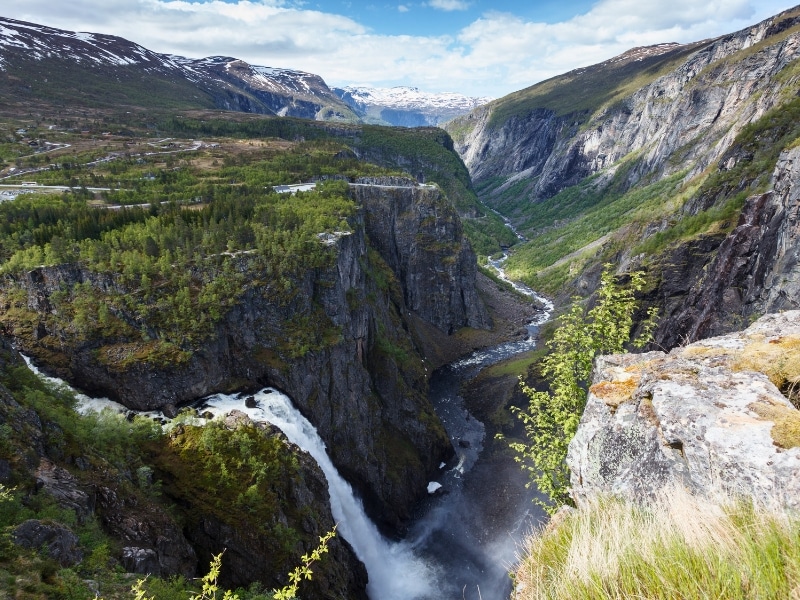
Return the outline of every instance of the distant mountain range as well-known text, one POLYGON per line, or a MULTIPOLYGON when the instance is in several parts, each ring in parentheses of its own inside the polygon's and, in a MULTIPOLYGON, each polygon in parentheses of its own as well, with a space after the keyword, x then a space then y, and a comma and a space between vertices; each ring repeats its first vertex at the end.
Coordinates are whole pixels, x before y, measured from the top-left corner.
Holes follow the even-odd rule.
POLYGON ((434 93, 425 93, 414 87, 401 86, 389 88, 378 88, 363 86, 349 86, 342 88, 334 88, 333 91, 357 113, 365 122, 409 127, 420 126, 436 126, 468 112, 494 99, 489 97, 468 97, 454 92, 434 93))
POLYGON ((216 56, 199 59, 157 53, 120 37, 93 33, 73 32, 0 17, 0 100, 5 107, 28 109, 38 103, 61 105, 78 103, 90 108, 134 106, 148 108, 178 109, 209 108, 329 121, 358 122, 411 126, 436 125, 464 113, 489 100, 467 98, 458 94, 424 94, 413 88, 393 88, 389 90, 362 88, 331 89, 320 76, 300 71, 251 65, 234 57, 216 56))

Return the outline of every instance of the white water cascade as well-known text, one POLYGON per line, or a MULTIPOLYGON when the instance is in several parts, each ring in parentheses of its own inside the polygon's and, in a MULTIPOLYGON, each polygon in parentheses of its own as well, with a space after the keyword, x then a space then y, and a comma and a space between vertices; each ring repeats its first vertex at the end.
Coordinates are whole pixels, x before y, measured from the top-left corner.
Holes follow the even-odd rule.
MULTIPOLYGON (((203 398, 197 406, 199 413, 211 412, 215 417, 225 415, 234 409, 245 413, 254 421, 268 422, 280 429, 291 442, 310 454, 321 468, 327 480, 332 512, 339 534, 350 543, 359 559, 365 564, 369 578, 367 593, 372 600, 424 600, 438 598, 433 569, 413 553, 409 545, 403 542, 393 543, 384 538, 367 516, 360 501, 356 498, 350 485, 341 477, 328 456, 324 443, 311 423, 293 406, 289 397, 271 388, 265 388, 253 395, 256 406, 252 408, 246 406, 244 394, 219 394, 203 398)), ((63 380, 45 375, 32 362, 28 357, 23 355, 25 362, 34 373, 52 383, 70 388, 78 401, 76 408, 80 413, 99 412, 106 409, 121 412, 128 411, 125 407, 106 398, 91 398, 73 389, 63 380)), ((154 411, 141 414, 167 421, 162 413, 154 411)), ((197 424, 202 424, 207 420, 196 418, 197 424)))
POLYGON ((359 559, 365 564, 369 577, 367 591, 371 600, 410 600, 426 598, 436 598, 433 574, 429 566, 413 554, 409 546, 403 542, 393 543, 384 538, 367 516, 360 501, 354 496, 351 486, 341 477, 328 456, 324 443, 313 426, 292 404, 287 396, 270 388, 266 388, 253 395, 257 405, 254 409, 245 407, 244 396, 219 394, 205 398, 198 408, 201 412, 208 410, 216 415, 226 414, 234 409, 244 412, 255 421, 266 421, 280 428, 290 441, 309 453, 316 461, 327 478, 331 502, 331 509, 340 534, 350 543, 359 559))

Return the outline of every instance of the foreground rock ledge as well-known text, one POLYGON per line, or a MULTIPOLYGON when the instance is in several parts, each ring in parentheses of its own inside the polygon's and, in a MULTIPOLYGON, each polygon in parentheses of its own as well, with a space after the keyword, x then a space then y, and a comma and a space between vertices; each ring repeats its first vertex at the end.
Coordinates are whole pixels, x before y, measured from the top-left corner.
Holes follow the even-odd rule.
POLYGON ((694 493, 751 497, 766 504, 800 508, 800 449, 797 445, 800 429, 800 414, 764 373, 747 370, 753 356, 760 357, 773 367, 792 358, 791 346, 797 342, 800 353, 800 310, 764 316, 742 332, 701 341, 669 352, 604 356, 597 359, 587 403, 577 434, 570 444, 567 461, 571 471, 572 496, 579 506, 597 494, 612 494, 636 501, 647 500, 677 484, 694 493))

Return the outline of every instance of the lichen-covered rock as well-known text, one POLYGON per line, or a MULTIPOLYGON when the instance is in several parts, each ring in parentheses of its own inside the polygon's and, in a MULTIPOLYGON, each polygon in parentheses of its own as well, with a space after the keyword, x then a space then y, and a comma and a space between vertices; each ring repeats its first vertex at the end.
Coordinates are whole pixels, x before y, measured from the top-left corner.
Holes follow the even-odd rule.
POLYGON ((771 356, 788 356, 800 342, 800 310, 765 316, 745 331, 706 340, 665 353, 656 352, 598 357, 587 403, 577 434, 570 444, 567 462, 571 470, 572 496, 580 504, 599 493, 611 493, 635 500, 644 500, 675 484, 701 494, 725 493, 796 508, 800 507, 800 414, 765 374, 746 369, 757 367, 760 361, 776 362, 771 356))

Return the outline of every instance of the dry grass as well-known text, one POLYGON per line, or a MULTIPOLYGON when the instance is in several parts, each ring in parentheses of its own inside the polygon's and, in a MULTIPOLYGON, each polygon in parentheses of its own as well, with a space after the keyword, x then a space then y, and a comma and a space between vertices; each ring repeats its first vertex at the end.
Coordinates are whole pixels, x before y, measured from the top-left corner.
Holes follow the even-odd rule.
POLYGON ((764 402, 756 402, 747 406, 761 418, 774 422, 774 426, 771 430, 771 437, 776 444, 786 449, 796 447, 800 447, 800 411, 786 406, 764 402))
POLYGON ((798 401, 795 388, 800 381, 800 335, 789 335, 768 341, 762 340, 755 340, 750 343, 742 350, 734 355, 730 365, 733 370, 738 371, 750 370, 764 373, 797 407, 798 401))
POLYGON ((800 585, 800 526, 796 517, 773 513, 748 503, 701 499, 676 488, 647 507, 615 499, 601 498, 563 518, 560 523, 528 539, 515 576, 517 587, 514 600, 552 599, 655 598, 788 598, 800 585))

